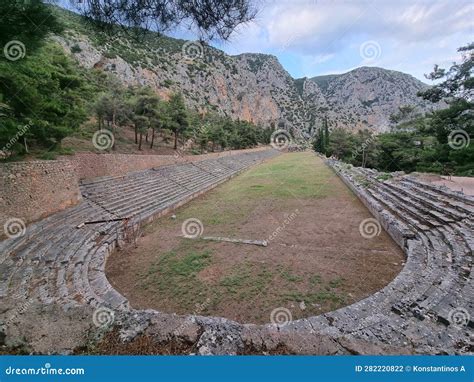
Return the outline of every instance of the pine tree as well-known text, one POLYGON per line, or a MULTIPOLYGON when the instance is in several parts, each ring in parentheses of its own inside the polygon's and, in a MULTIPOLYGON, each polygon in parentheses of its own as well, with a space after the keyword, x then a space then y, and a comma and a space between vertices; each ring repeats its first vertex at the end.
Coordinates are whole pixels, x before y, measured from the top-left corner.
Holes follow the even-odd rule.
POLYGON ((188 117, 187 112, 182 95, 180 93, 176 93, 171 96, 169 101, 169 105, 170 127, 174 134, 174 149, 177 150, 177 144, 179 135, 182 134, 189 125, 188 117))
POLYGON ((320 128, 319 145, 320 146, 319 149, 320 149, 319 152, 323 154, 325 154, 326 149, 325 146, 325 133, 323 129, 324 128, 320 128))

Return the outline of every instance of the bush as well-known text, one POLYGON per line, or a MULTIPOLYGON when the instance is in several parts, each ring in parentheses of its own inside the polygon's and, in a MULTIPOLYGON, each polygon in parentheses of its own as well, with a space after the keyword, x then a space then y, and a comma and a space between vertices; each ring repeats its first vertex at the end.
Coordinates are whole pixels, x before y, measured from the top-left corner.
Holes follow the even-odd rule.
POLYGON ((71 49, 71 53, 76 54, 76 53, 80 53, 82 50, 78 44, 76 44, 72 46, 71 49))

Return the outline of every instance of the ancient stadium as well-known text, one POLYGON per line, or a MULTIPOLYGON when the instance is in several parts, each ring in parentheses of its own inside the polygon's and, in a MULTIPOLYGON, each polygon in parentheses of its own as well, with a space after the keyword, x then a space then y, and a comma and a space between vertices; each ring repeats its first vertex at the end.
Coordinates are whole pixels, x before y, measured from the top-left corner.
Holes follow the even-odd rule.
POLYGON ((138 0, 1 0, 0 5, 0 356, 0 374, 7 380, 25 375, 80 375, 91 380, 165 378, 179 380, 291 380, 465 380, 474 371, 474 140, 474 7, 471 0, 384 1, 138 0))
POLYGON ((18 208, 27 208, 28 196, 20 195, 27 182, 30 191, 47 179, 52 188, 41 200, 33 196, 45 213, 30 218, 27 225, 20 218, 7 220, 0 247, 0 341, 8 353, 113 354, 465 354, 473 351, 474 306, 473 259, 474 240, 473 229, 474 196, 403 172, 387 174, 325 158, 311 150, 295 152, 268 147, 195 156, 163 155, 160 163, 134 163, 118 155, 113 165, 97 153, 83 156, 81 162, 65 161, 12 163, 2 165, 2 189, 23 201, 18 208), (64 171, 74 175, 64 183, 64 171))

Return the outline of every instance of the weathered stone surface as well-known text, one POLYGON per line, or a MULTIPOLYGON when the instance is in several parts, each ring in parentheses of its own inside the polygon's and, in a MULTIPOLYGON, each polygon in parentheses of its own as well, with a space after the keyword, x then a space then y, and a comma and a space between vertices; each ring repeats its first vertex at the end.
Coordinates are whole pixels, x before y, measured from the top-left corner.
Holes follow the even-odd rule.
POLYGON ((200 355, 235 355, 241 353, 244 348, 244 344, 240 334, 242 326, 224 319, 216 319, 206 319, 202 326, 204 330, 197 344, 198 351, 200 355))
MULTIPOLYGON (((63 160, 57 161, 39 161, 4 163, 0 164, 0 188, 1 192, 0 205, 0 223, 2 227, 10 219, 14 218, 21 219, 25 223, 41 219, 53 213, 74 205, 80 202, 81 198, 78 182, 78 172, 77 163, 63 160)), ((4 232, 0 231, 0 239, 4 232)))

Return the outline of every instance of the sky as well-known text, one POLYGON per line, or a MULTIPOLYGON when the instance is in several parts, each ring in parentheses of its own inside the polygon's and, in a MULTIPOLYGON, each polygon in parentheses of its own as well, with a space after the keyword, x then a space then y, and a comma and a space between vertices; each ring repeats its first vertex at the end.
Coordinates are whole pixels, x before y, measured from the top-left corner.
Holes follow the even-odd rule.
MULTIPOLYGON (((228 42, 211 44, 230 54, 236 54, 248 52, 273 54, 278 57, 285 69, 295 78, 331 74, 344 73, 360 66, 376 66, 408 73, 425 82, 429 82, 423 75, 432 71, 434 63, 444 67, 449 67, 453 61, 459 61, 461 56, 457 51, 458 47, 474 41, 474 0, 374 0, 256 0, 254 2, 259 11, 255 20, 249 24, 238 27, 228 42)), ((180 37, 192 38, 191 34, 180 32, 180 37)))
MULTIPOLYGON (((453 62, 462 60, 456 49, 474 41, 474 0, 267 0, 250 0, 259 11, 255 20, 236 29, 227 42, 211 42, 211 44, 229 54, 252 53, 265 53, 275 55, 286 70, 295 78, 344 73, 361 66, 376 66, 408 73, 429 84, 424 75, 432 71, 434 64, 449 68, 453 62)), ((198 36, 183 28, 165 34, 176 37, 194 40, 198 36)), ((58 0, 64 6, 67 0, 58 0)))

